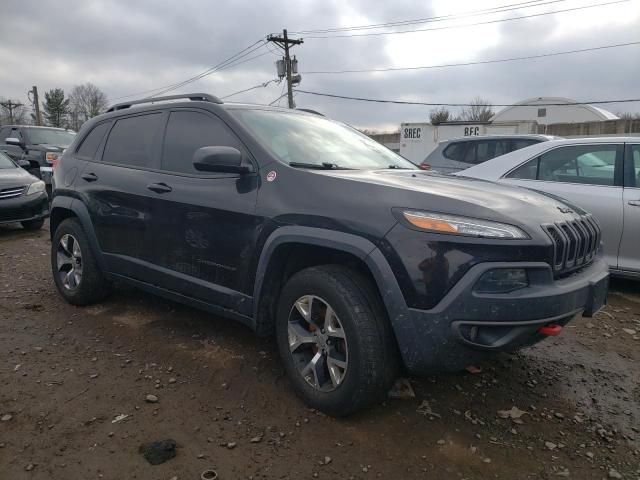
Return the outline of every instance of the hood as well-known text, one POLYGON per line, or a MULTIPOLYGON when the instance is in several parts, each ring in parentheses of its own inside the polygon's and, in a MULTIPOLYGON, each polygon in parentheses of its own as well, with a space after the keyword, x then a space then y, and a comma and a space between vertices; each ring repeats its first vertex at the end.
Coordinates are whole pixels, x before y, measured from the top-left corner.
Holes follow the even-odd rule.
POLYGON ((322 174, 401 189, 410 194, 404 204, 393 205, 397 207, 412 208, 434 212, 453 214, 506 222, 517 225, 541 224, 568 220, 585 212, 559 198, 526 189, 477 179, 440 174, 415 170, 372 170, 368 171, 348 170, 329 170, 325 171, 314 171, 322 174))
POLYGON ((46 151, 48 151, 61 152, 69 146, 67 145, 63 145, 43 144, 36 144, 38 145, 34 145, 30 148, 46 151))
POLYGON ((8 169, 0 169, 0 188, 20 186, 28 185, 38 180, 38 179, 23 169, 21 168, 10 168, 8 169))

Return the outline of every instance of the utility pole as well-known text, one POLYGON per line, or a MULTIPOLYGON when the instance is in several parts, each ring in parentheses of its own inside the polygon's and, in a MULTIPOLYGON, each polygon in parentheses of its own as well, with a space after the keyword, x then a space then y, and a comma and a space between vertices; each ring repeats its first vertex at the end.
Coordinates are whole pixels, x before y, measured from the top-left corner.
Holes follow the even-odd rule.
POLYGON ((12 124, 14 123, 13 116, 13 111, 14 109, 22 106, 23 104, 9 100, 0 103, 1 106, 8 110, 9 114, 9 123, 12 124))
POLYGON ((35 114, 35 119, 37 127, 42 125, 42 120, 40 112, 39 99, 38 95, 37 86, 32 86, 32 90, 28 91, 28 95, 29 99, 34 106, 35 114), (30 96, 33 95, 33 98, 30 96))
POLYGON ((279 69, 278 74, 281 78, 286 75, 287 85, 288 106, 292 109, 296 107, 293 100, 293 84, 300 84, 301 76, 297 74, 297 61, 294 56, 293 65, 290 56, 290 45, 299 45, 303 43, 302 39, 288 39, 287 29, 284 29, 282 37, 271 35, 267 36, 267 41, 275 43, 276 45, 284 50, 284 73, 279 69))

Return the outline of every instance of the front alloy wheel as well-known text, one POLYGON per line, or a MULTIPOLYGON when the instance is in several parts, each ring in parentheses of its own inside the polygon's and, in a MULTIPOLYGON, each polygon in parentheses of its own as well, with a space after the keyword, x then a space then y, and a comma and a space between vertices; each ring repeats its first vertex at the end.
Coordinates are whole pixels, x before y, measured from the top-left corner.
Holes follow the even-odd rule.
POLYGON ((288 321, 288 339, 290 351, 297 369, 308 384, 317 390, 324 392, 331 392, 340 386, 344 379, 347 372, 348 362, 348 347, 346 337, 341 323, 334 309, 322 298, 312 295, 306 295, 301 297, 296 301, 291 309, 288 321))

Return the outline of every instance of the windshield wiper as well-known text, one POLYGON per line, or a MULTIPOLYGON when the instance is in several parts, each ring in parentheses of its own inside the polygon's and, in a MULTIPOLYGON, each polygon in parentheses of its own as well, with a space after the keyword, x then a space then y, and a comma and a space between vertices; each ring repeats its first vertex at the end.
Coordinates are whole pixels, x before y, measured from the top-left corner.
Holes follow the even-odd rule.
POLYGON ((321 164, 317 164, 297 162, 289 162, 289 165, 296 168, 323 169, 321 170, 342 169, 349 169, 345 167, 341 167, 336 164, 328 162, 322 162, 321 164))

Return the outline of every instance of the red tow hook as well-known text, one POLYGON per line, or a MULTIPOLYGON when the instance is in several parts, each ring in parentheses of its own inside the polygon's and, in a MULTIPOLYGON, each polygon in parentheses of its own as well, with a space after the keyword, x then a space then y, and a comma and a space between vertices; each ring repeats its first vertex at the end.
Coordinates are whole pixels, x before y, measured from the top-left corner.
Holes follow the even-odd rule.
POLYGON ((562 325, 552 324, 551 325, 547 325, 542 327, 538 329, 538 333, 539 333, 546 336, 557 336, 561 333, 562 329, 562 325))

